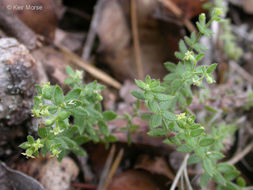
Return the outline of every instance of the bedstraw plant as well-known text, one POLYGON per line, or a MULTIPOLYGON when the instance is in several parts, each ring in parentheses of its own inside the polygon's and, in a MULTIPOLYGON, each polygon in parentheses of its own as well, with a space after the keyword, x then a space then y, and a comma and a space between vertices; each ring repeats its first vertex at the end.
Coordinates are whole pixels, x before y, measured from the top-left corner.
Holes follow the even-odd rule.
MULTIPOLYGON (((206 186, 211 179, 217 183, 219 189, 229 189, 233 190, 241 189, 244 184, 243 178, 238 178, 239 172, 234 166, 224 163, 218 161, 225 157, 222 153, 222 142, 225 138, 223 134, 220 134, 219 129, 208 129, 196 122, 194 114, 189 110, 192 100, 192 85, 204 88, 204 81, 210 84, 215 82, 212 72, 216 69, 216 64, 208 65, 199 65, 200 60, 203 58, 206 48, 198 42, 203 35, 211 38, 212 32, 209 28, 210 24, 215 21, 221 21, 222 9, 214 8, 207 23, 205 14, 199 15, 199 20, 196 24, 199 31, 197 35, 194 31, 188 38, 187 36, 179 42, 179 51, 174 54, 180 61, 176 64, 169 62, 165 63, 165 67, 170 73, 164 77, 163 81, 152 79, 148 75, 144 81, 136 80, 136 83, 140 90, 131 92, 138 100, 136 105, 139 109, 140 102, 144 102, 150 112, 145 114, 145 118, 149 119, 149 135, 154 137, 161 136, 165 137, 164 143, 177 146, 177 151, 187 153, 186 160, 188 164, 192 164, 201 163, 204 172, 201 177, 200 182, 202 187, 206 186), (237 177, 238 184, 233 183, 237 177)), ((39 138, 35 139, 31 136, 27 136, 27 141, 19 146, 27 150, 23 154, 29 157, 39 156, 39 150, 44 157, 49 152, 60 160, 71 151, 82 156, 86 154, 81 145, 88 141, 109 143, 117 141, 115 137, 111 135, 106 122, 117 118, 123 118, 127 119, 129 126, 126 128, 131 130, 132 122, 131 115, 118 116, 112 111, 102 111, 101 102, 103 98, 100 93, 104 87, 96 82, 88 84, 82 84, 82 73, 79 71, 74 72, 70 67, 67 67, 67 73, 71 77, 64 82, 72 88, 65 96, 62 90, 58 85, 53 86, 46 82, 41 86, 37 84, 37 90, 38 94, 34 99, 34 107, 32 111, 34 117, 41 118, 38 130, 39 138)), ((136 108, 134 117, 141 116, 136 108)), ((191 185, 188 183, 188 189, 192 189, 191 185)), ((177 181, 170 187, 173 189, 177 181)))

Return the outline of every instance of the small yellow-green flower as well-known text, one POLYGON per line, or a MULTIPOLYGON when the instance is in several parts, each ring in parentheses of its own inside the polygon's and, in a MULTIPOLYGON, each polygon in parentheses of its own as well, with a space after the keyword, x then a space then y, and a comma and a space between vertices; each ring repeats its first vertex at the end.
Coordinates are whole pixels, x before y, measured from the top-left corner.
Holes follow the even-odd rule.
POLYGON ((177 120, 182 120, 186 119, 186 117, 185 113, 181 113, 175 117, 177 117, 177 120))
POLYGON ((22 153, 24 156, 32 158, 36 158, 33 156, 33 151, 31 149, 27 149, 25 153, 22 153))

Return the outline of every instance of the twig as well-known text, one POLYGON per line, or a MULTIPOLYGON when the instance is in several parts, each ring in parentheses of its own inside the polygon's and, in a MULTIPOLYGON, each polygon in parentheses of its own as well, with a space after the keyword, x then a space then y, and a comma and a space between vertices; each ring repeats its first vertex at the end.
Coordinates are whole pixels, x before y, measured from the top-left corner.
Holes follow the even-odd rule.
POLYGON ((249 82, 253 85, 253 78, 251 74, 250 74, 241 67, 236 63, 234 61, 230 61, 229 64, 229 65, 234 71, 238 72, 243 79, 249 82))
POLYGON ((107 84, 112 86, 117 89, 120 89, 122 85, 117 81, 101 70, 95 67, 87 62, 83 61, 79 56, 69 50, 65 47, 62 46, 58 44, 54 44, 57 48, 67 55, 70 60, 73 61, 73 65, 74 64, 80 68, 84 69, 86 71, 91 75, 96 78, 99 79, 107 84))
MULTIPOLYGON (((183 11, 174 3, 170 0, 159 0, 162 4, 172 12, 176 17, 181 18, 183 17, 183 11)), ((195 27, 191 22, 189 19, 185 18, 183 18, 183 22, 187 29, 191 32, 195 31, 197 34, 197 31, 195 27)))
POLYGON ((107 188, 109 184, 110 183, 112 178, 120 163, 122 159, 124 151, 124 149, 121 149, 119 153, 118 153, 116 158, 114 162, 108 175, 103 188, 102 190, 107 190, 107 188))
POLYGON ((97 190, 103 190, 103 187, 105 183, 106 178, 110 169, 110 167, 112 163, 115 152, 115 145, 113 145, 109 153, 109 156, 107 158, 103 171, 101 175, 100 180, 98 185, 97 190))
POLYGON ((240 161, 243 157, 247 155, 253 148, 253 142, 251 142, 247 147, 240 152, 239 152, 228 161, 226 163, 233 165, 240 161))
POLYGON ((0 27, 2 27, 7 34, 12 36, 16 38, 22 43, 29 49, 34 49, 37 45, 37 37, 35 33, 29 28, 16 16, 10 11, 7 8, 0 0, 0 27))
POLYGON ((96 190, 97 188, 97 186, 92 184, 77 183, 72 183, 72 186, 77 188, 81 188, 82 189, 83 188, 89 190, 96 190))
POLYGON ((170 190, 175 190, 176 187, 179 179, 182 174, 182 173, 184 170, 184 169, 187 165, 187 161, 189 157, 189 154, 187 154, 184 159, 178 171, 171 187, 170 190))
POLYGON ((136 0, 131 0, 131 23, 132 29, 133 41, 135 57, 135 62, 136 62, 138 78, 140 79, 144 79, 143 65, 142 63, 141 52, 139 39, 138 28, 137 18, 136 5, 136 0))
POLYGON ((72 13, 76 15, 81 17, 82 18, 86 20, 90 20, 91 18, 92 17, 88 14, 84 12, 74 8, 68 7, 68 9, 67 10, 72 13))
POLYGON ((94 10, 94 13, 91 22, 89 30, 85 44, 84 48, 83 49, 82 58, 84 61, 88 61, 90 56, 91 50, 92 49, 96 34, 96 31, 98 23, 101 17, 101 11, 102 5, 107 1, 105 0, 98 0, 94 10))

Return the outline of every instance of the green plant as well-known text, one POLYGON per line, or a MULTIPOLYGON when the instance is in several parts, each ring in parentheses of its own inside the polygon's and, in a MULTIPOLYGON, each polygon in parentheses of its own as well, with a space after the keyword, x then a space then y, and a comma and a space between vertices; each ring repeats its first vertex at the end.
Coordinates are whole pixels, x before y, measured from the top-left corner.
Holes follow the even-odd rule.
MULTIPOLYGON (((144 81, 136 80, 137 85, 141 91, 133 91, 132 95, 138 99, 134 111, 133 115, 126 113, 122 116, 118 116, 112 111, 102 111, 101 104, 102 97, 100 92, 104 87, 95 82, 85 85, 82 84, 82 75, 79 71, 75 72, 68 66, 67 72, 71 77, 64 82, 71 86, 72 90, 65 95, 59 86, 52 86, 46 83, 41 86, 37 86, 38 95, 34 99, 34 106, 33 113, 35 117, 42 118, 38 130, 39 138, 35 140, 30 136, 27 137, 28 141, 19 146, 27 150, 24 154, 29 157, 38 156, 40 150, 43 156, 50 151, 53 156, 58 156, 59 160, 71 151, 78 154, 85 155, 84 150, 79 146, 87 141, 102 142, 108 143, 117 140, 110 133, 106 122, 117 118, 126 119, 128 124, 125 129, 131 131, 137 128, 132 121, 132 117, 137 117, 148 118, 150 130, 148 134, 152 136, 166 136, 164 143, 171 145, 176 145, 178 151, 188 153, 184 163, 192 164, 201 162, 203 168, 205 172, 201 177, 201 186, 205 186, 212 178, 218 185, 218 189, 240 189, 240 185, 244 184, 241 178, 238 178, 238 186, 232 182, 239 174, 234 166, 224 163, 217 162, 225 156, 221 153, 222 147, 222 142, 225 137, 220 130, 224 131, 228 128, 224 125, 220 128, 216 128, 208 129, 196 122, 195 115, 188 109, 192 101, 192 93, 191 86, 194 85, 204 87, 203 78, 209 83, 215 83, 212 73, 216 69, 216 64, 209 65, 199 65, 199 61, 203 58, 206 48, 199 44, 200 37, 204 35, 210 37, 212 33, 208 26, 214 21, 221 21, 222 10, 214 8, 212 12, 210 20, 206 23, 206 18, 205 14, 201 14, 197 23, 199 34, 193 33, 179 42, 179 52, 174 53, 179 60, 178 64, 168 62, 164 65, 170 72, 163 81, 151 79, 148 75, 144 81), (143 101, 151 113, 139 114, 140 101, 143 101)), ((130 133, 128 133, 128 138, 130 142, 130 133)))
POLYGON ((101 102, 103 98, 100 93, 100 92, 104 87, 96 82, 85 85, 82 84, 82 73, 79 71, 74 72, 69 66, 66 70, 69 76, 71 77, 64 82, 73 88, 65 96, 62 90, 58 85, 53 86, 48 83, 44 83, 42 86, 36 85, 37 89, 38 95, 34 97, 34 106, 32 112, 35 117, 41 118, 38 130, 38 134, 40 137, 35 141, 32 136, 28 136, 27 141, 20 145, 20 147, 26 149, 25 156, 30 157, 39 156, 39 149, 41 150, 41 154, 44 156, 50 151, 52 155, 57 157, 60 160, 71 151, 82 156, 86 154, 84 150, 79 146, 82 144, 89 141, 107 143, 116 141, 116 138, 110 134, 108 127, 106 122, 114 119, 118 116, 112 111, 102 111, 101 102), (96 128, 93 126, 99 126, 96 128))
POLYGON ((203 35, 210 37, 212 33, 208 26, 214 21, 220 21, 221 9, 214 8, 212 12, 210 20, 206 23, 206 19, 205 14, 201 14, 197 23, 197 27, 199 31, 198 36, 193 32, 190 37, 186 37, 179 42, 179 51, 174 54, 179 60, 178 64, 168 62, 164 65, 171 73, 166 75, 163 81, 152 79, 147 75, 145 82, 138 80, 135 82, 142 91, 135 91, 131 94, 138 99, 144 101, 146 105, 152 113, 151 118, 149 122, 150 130, 148 134, 152 136, 166 136, 164 143, 178 146, 177 151, 181 152, 190 153, 188 164, 201 162, 203 168, 205 172, 201 177, 201 186, 205 186, 211 178, 219 185, 219 189, 240 189, 237 185, 231 182, 240 174, 234 166, 217 162, 225 156, 220 151, 220 144, 224 138, 219 136, 219 130, 213 128, 212 133, 206 133, 207 129, 195 122, 195 115, 188 110, 188 106, 191 104, 192 96, 191 85, 195 85, 203 87, 203 79, 205 78, 208 83, 216 82, 211 73, 216 69, 216 63, 209 66, 197 64, 204 56, 205 47, 198 43, 199 39, 203 35), (175 111, 178 107, 181 111, 175 111))

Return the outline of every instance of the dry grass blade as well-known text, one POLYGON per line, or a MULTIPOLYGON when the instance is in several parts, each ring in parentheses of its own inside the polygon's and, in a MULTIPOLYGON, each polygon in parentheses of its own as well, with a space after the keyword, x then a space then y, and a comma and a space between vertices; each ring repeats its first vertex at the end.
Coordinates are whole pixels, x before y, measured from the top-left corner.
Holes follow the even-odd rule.
POLYGON ((137 67, 138 78, 140 79, 144 79, 143 65, 142 63, 141 52, 139 39, 138 28, 136 6, 136 2, 135 0, 131 0, 131 21, 132 27, 133 41, 134 47, 135 59, 137 67))
POLYGON ((108 175, 103 188, 102 190, 107 190, 107 188, 110 183, 112 178, 120 163, 122 159, 124 151, 122 148, 119 153, 118 153, 116 158, 114 162, 108 175))
POLYGON ((104 185, 106 181, 108 174, 109 171, 113 160, 113 158, 115 154, 115 145, 113 145, 109 153, 109 156, 107 158, 103 171, 101 175, 99 184, 98 185, 97 190, 103 190, 104 185))

